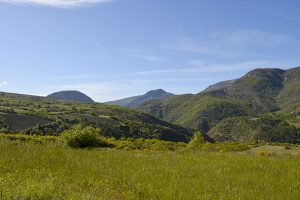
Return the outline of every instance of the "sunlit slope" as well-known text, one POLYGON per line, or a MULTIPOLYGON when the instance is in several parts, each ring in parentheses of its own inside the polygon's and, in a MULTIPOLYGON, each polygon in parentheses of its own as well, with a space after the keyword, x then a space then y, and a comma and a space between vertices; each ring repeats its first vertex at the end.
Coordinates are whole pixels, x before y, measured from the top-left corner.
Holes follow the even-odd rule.
POLYGON ((94 126, 101 129, 101 134, 105 136, 112 136, 117 138, 126 137, 152 138, 156 138, 164 140, 177 141, 186 141, 191 134, 187 129, 169 123, 156 118, 150 115, 137 110, 129 109, 116 106, 112 106, 96 103, 87 103, 70 102, 33 96, 4 93, 0 93, 0 130, 7 132, 22 131, 29 134, 50 135, 58 135, 72 126, 76 124, 81 124, 84 126, 94 126))

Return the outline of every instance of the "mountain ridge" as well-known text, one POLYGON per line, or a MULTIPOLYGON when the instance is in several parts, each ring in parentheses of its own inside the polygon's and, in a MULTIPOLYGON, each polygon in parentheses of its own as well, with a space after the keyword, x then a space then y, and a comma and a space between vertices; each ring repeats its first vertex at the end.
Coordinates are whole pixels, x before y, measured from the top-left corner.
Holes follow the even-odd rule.
POLYGON ((168 97, 175 96, 174 94, 170 93, 167 92, 162 89, 159 89, 155 90, 151 90, 146 93, 142 95, 135 96, 122 99, 113 101, 105 102, 105 104, 112 105, 118 105, 120 106, 132 108, 137 107, 141 104, 149 100, 158 99, 163 99, 168 97))
POLYGON ((163 100, 148 101, 140 105, 139 109, 169 122, 202 131, 204 133, 208 132, 224 119, 231 117, 244 116, 256 116, 263 113, 276 112, 292 113, 300 114, 300 67, 285 70, 274 68, 262 68, 254 69, 232 83, 225 87, 221 87, 220 89, 203 91, 197 94, 181 95, 163 100))

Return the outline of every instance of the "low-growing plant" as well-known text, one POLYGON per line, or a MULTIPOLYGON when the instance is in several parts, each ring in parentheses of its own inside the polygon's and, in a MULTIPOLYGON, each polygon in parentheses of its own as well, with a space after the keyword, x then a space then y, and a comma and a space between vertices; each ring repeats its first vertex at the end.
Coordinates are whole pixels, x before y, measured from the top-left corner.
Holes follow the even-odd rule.
POLYGON ((100 130, 96 128, 90 127, 84 127, 84 128, 78 125, 76 126, 75 126, 71 129, 63 134, 63 135, 68 146, 72 147, 73 148, 84 148, 103 147, 110 147, 113 145, 100 137, 100 130))
POLYGON ((272 154, 267 150, 263 149, 262 149, 258 151, 257 150, 257 154, 263 156, 268 156, 272 154))
POLYGON ((0 136, 0 140, 6 140, 11 142, 15 141, 19 142, 24 143, 32 142, 36 144, 39 143, 56 143, 61 142, 59 137, 51 136, 41 136, 33 135, 15 134, 5 134, 1 133, 0 136))
POLYGON ((186 143, 180 142, 172 142, 154 139, 150 139, 132 138, 122 138, 118 140, 117 140, 113 138, 109 138, 108 141, 113 144, 116 149, 133 150, 146 150, 144 149, 155 151, 163 151, 168 150, 173 151, 185 148, 186 147, 186 143))

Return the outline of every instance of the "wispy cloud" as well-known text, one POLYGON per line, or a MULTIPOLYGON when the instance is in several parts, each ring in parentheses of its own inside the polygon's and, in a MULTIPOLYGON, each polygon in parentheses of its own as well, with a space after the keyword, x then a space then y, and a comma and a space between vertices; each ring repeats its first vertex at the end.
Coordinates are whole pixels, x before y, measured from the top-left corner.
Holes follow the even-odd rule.
POLYGON ((119 82, 95 82, 93 83, 72 84, 64 84, 46 85, 42 87, 46 89, 47 90, 53 91, 64 90, 78 90, 86 94, 91 97, 95 100, 100 102, 104 102, 109 100, 116 99, 120 98, 122 93, 126 92, 127 91, 128 92, 130 88, 126 85, 123 84, 123 85, 119 82))
POLYGON ((109 101, 115 99, 126 97, 125 93, 126 94, 130 93, 135 94, 131 92, 133 92, 133 87, 135 91, 136 91, 142 88, 142 84, 129 83, 119 82, 118 81, 114 82, 110 82, 100 82, 90 83, 62 85, 50 85, 44 86, 44 88, 49 89, 53 91, 62 90, 78 90, 85 93, 86 94, 91 97, 96 101, 101 102, 109 101))
POLYGON ((99 40, 96 40, 93 36, 89 36, 89 40, 102 52, 100 53, 107 54, 107 52, 105 48, 97 41, 99 40))
POLYGON ((281 17, 287 19, 291 21, 298 22, 299 24, 300 20, 300 19, 294 17, 282 12, 272 9, 259 6, 256 4, 250 2, 246 2, 250 5, 259 9, 267 12, 281 17))
MULTIPOLYGON (((130 96, 139 95, 144 93, 152 89, 156 89, 160 88, 165 85, 174 85, 174 83, 182 82, 187 83, 198 83, 193 85, 197 85, 202 82, 208 82, 215 81, 214 77, 205 77, 201 76, 195 77, 184 76, 182 77, 175 77, 167 78, 169 77, 158 78, 154 78, 133 79, 108 81, 87 83, 77 84, 60 84, 46 85, 42 86, 45 90, 49 91, 49 93, 60 90, 78 90, 90 96, 95 100, 99 102, 104 102, 124 98, 130 96)), ((181 90, 188 90, 188 88, 185 88, 181 90)), ((199 89, 195 90, 198 91, 199 89)))
POLYGON ((14 4, 35 4, 39 5, 55 7, 64 8, 70 8, 84 6, 95 4, 106 3, 104 2, 114 1, 112 0, 0 0, 2 2, 14 4))
POLYGON ((104 76, 90 75, 72 75, 68 76, 54 77, 53 77, 50 79, 56 80, 60 80, 75 79, 90 79, 101 78, 104 76))
MULTIPOLYGON (((200 54, 211 55, 215 55, 213 56, 219 55, 227 57, 236 57, 240 56, 257 57, 273 57, 269 55, 258 54, 256 53, 245 52, 245 50, 238 49, 237 51, 232 51, 232 46, 230 49, 230 45, 226 44, 222 45, 220 44, 225 42, 221 41, 217 44, 213 42, 212 43, 200 41, 195 40, 195 39, 182 38, 178 40, 177 41, 162 45, 162 48, 170 50, 174 50, 184 52, 195 53, 200 54)), ((214 41, 213 39, 209 39, 209 41, 214 41)))
POLYGON ((8 82, 5 81, 0 83, 0 87, 7 85, 8 85, 8 82))
POLYGON ((129 56, 140 58, 150 62, 158 62, 166 60, 166 58, 159 56, 154 55, 140 54, 134 54, 129 56))
POLYGON ((230 33, 223 33, 215 34, 215 37, 219 38, 231 44, 236 45, 241 45, 245 46, 248 45, 265 46, 270 47, 277 46, 283 44, 289 44, 293 43, 293 39, 291 37, 284 35, 267 33, 267 32, 256 30, 247 29, 243 29, 241 30, 237 30, 230 33))
POLYGON ((190 67, 178 68, 169 68, 157 70, 153 70, 136 72, 136 74, 142 75, 157 74, 164 74, 181 73, 185 73, 216 72, 221 72, 219 73, 226 72, 234 71, 249 70, 254 68, 267 67, 272 67, 273 62, 265 61, 253 61, 237 63, 227 64, 208 64, 202 61, 198 60, 190 60, 189 63, 190 67))
POLYGON ((232 31, 224 31, 214 32, 204 36, 196 38, 192 38, 181 36, 177 37, 172 40, 165 41, 161 46, 164 49, 192 53, 207 55, 229 57, 238 57, 242 56, 251 57, 255 57, 274 58, 274 56, 269 54, 269 52, 275 53, 273 48, 272 51, 268 51, 268 54, 263 53, 262 49, 267 48, 272 48, 280 46, 296 45, 300 44, 299 40, 297 40, 292 37, 287 35, 275 34, 262 31, 258 30, 246 29, 239 29, 232 31))

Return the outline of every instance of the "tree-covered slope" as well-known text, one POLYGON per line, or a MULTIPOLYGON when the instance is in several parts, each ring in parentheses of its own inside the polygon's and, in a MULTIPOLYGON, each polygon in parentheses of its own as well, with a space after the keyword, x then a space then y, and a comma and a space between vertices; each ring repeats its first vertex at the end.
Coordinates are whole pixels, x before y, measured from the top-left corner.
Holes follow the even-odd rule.
POLYGON ((275 98, 283 87, 283 83, 284 75, 285 71, 280 69, 255 69, 239 79, 235 81, 232 85, 225 88, 224 89, 226 96, 231 98, 238 99, 249 100, 251 103, 251 109, 252 109, 258 112, 266 112, 275 111, 279 109, 276 103, 275 98))
POLYGON ((2 132, 24 132, 28 134, 51 135, 59 135, 64 131, 70 129, 73 125, 80 124, 83 126, 92 126, 100 128, 102 136, 111 136, 117 138, 125 137, 148 138, 154 138, 173 141, 187 141, 191 134, 187 129, 158 119, 150 115, 137 110, 129 109, 116 106, 111 106, 98 103, 85 103, 62 101, 50 98, 46 98, 33 96, 4 93, 0 93, 0 128, 2 132))
POLYGON ((113 101, 107 102, 104 104, 113 105, 117 105, 125 107, 132 107, 130 108, 136 107, 145 102, 149 100, 158 99, 164 99, 168 97, 174 96, 174 94, 169 93, 161 89, 156 89, 158 90, 152 90, 143 95, 138 96, 130 97, 124 99, 113 101))
POLYGON ((297 120, 295 117, 289 116, 288 118, 280 115, 265 114, 256 118, 246 117, 234 117, 228 118, 223 120, 210 130, 208 134, 209 136, 217 141, 230 141, 247 142, 254 141, 273 142, 296 143, 300 143, 300 129, 288 121, 292 119, 297 120))
POLYGON ((251 112, 248 108, 247 102, 239 100, 235 100, 217 97, 206 95, 199 94, 197 95, 181 95, 176 97, 161 101, 150 101, 143 104, 140 108, 142 110, 167 121, 204 132, 208 132, 208 130, 214 126, 223 119, 228 117, 237 116, 247 115, 251 112))
POLYGON ((283 86, 283 88, 279 93, 276 98, 276 101, 279 107, 284 111, 286 111, 300 113, 300 67, 296 67, 298 68, 293 68, 286 71, 284 75, 283 86))
POLYGON ((300 67, 288 70, 274 69, 255 69, 239 79, 235 80, 229 84, 225 82, 225 88, 223 84, 217 89, 209 89, 194 95, 181 95, 163 100, 147 101, 139 107, 141 110, 149 113, 155 116, 170 122, 182 125, 182 126, 196 129, 207 132, 222 120, 234 116, 254 116, 259 114, 278 111, 291 112, 299 112, 300 91, 299 76, 300 67))

